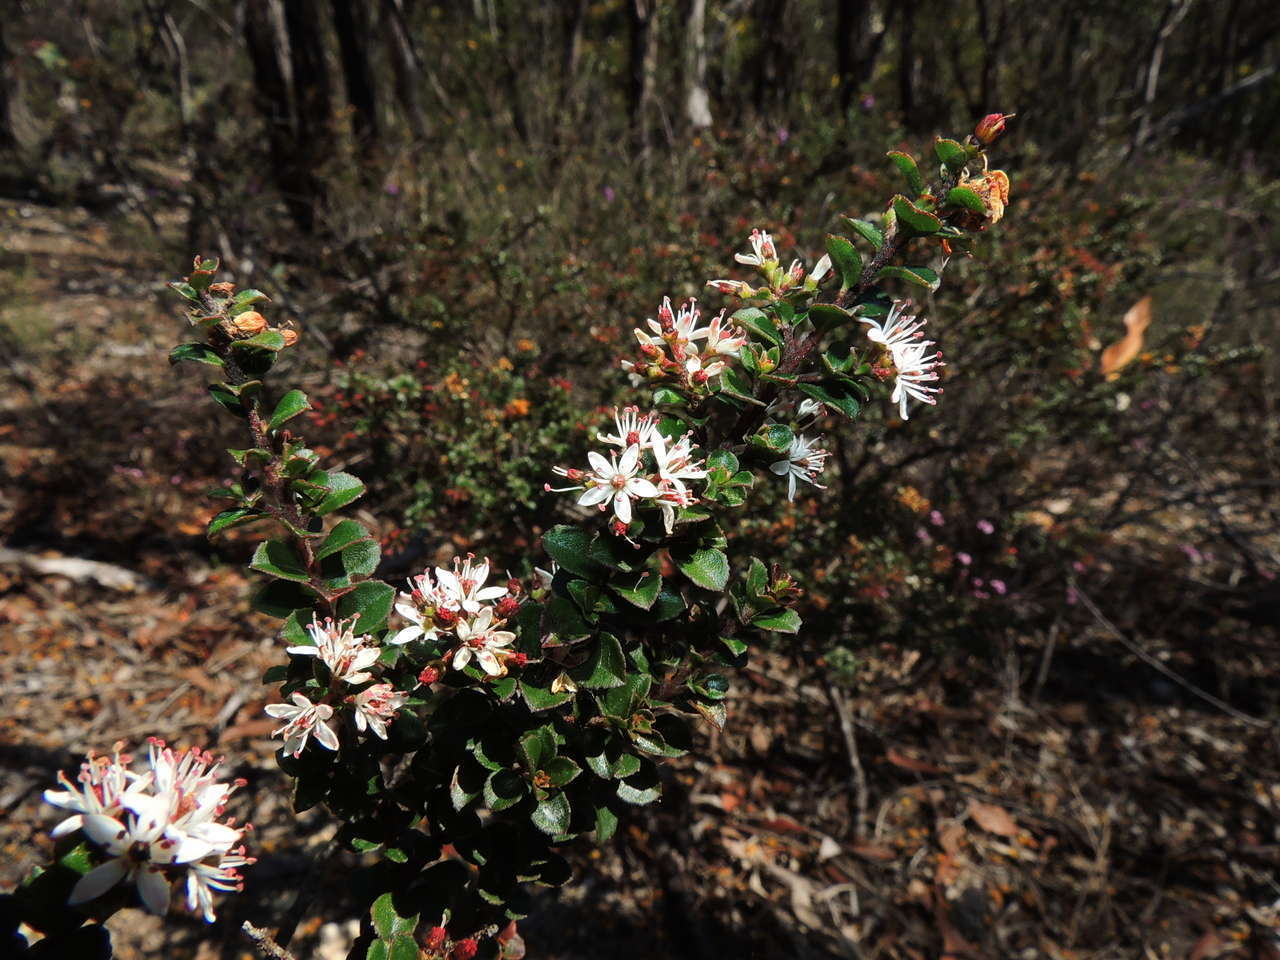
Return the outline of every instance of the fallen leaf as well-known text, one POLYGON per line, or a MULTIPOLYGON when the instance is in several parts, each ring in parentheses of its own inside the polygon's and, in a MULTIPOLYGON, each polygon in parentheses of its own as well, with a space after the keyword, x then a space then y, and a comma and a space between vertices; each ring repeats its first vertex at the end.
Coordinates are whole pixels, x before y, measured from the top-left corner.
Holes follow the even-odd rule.
POLYGON ((1120 369, 1132 361, 1142 350, 1144 339, 1144 332, 1152 321, 1151 297, 1148 295, 1137 302, 1126 314, 1123 321, 1127 331, 1124 337, 1104 350, 1101 357, 1101 372, 1110 379, 1114 379, 1120 369))
POLYGON ((996 835, 1012 838, 1019 834, 1019 828, 1013 818, 1004 808, 991 804, 987 804, 972 800, 969 804, 969 813, 977 824, 985 830, 996 835))
POLYGON ((886 757, 892 765, 915 772, 930 774, 939 774, 945 772, 942 768, 934 764, 910 756, 894 747, 889 747, 886 753, 886 757))

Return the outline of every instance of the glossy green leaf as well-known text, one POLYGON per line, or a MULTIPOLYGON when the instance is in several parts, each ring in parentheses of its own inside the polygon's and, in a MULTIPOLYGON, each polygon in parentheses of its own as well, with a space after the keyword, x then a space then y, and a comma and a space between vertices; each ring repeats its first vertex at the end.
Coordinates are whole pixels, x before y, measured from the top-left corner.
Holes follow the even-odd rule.
POLYGON ((239 350, 254 349, 276 352, 284 348, 285 344, 285 338, 279 331, 272 329, 266 329, 251 337, 232 341, 231 346, 239 350))
POLYGON ((595 808, 595 839, 597 844, 603 844, 609 841, 616 832, 619 820, 618 815, 605 805, 600 805, 595 808))
POLYGON ((843 390, 835 389, 830 389, 820 384, 801 383, 798 388, 806 395, 823 403, 851 419, 857 416, 860 410, 860 402, 843 390))
POLYGON ((723 591, 729 577, 729 566, 726 554, 717 548, 697 550, 687 554, 673 553, 673 558, 681 572, 697 585, 705 589, 717 592, 723 591))
POLYGON ((929 236, 937 232, 942 226, 941 220, 933 214, 921 209, 901 194, 892 200, 892 206, 901 230, 906 228, 912 235, 921 236, 929 236))
POLYGON ((180 281, 168 282, 167 286, 188 300, 196 303, 200 303, 200 295, 190 284, 180 281))
POLYGON ((210 521, 206 533, 206 537, 212 537, 225 530, 261 519, 267 518, 267 514, 253 508, 245 507, 237 507, 220 512, 210 521))
POLYGON ((213 400, 238 417, 244 417, 244 409, 238 396, 226 384, 216 383, 209 385, 208 390, 213 400))
POLYGON ((233 316, 238 314, 249 307, 256 303, 271 300, 268 296, 260 291, 255 289, 248 289, 237 292, 232 301, 233 308, 231 312, 233 316))
POLYGON ((601 564, 592 556, 592 546, 593 536, 581 528, 567 525, 557 525, 543 534, 542 543, 545 550, 561 567, 570 572, 591 579, 599 576, 602 572, 601 564))
POLYGON ((370 913, 374 928, 380 938, 388 940, 400 934, 412 934, 418 925, 418 914, 407 917, 400 916, 395 909, 392 893, 388 892, 379 896, 371 906, 370 913))
POLYGON ((754 334, 761 339, 775 346, 780 346, 783 341, 773 320, 758 307, 746 307, 735 312, 732 317, 733 322, 754 334))
POLYGON ((266 573, 278 578, 305 583, 309 581, 310 576, 303 562, 298 556, 292 545, 286 541, 273 539, 266 541, 259 545, 252 558, 249 565, 251 569, 266 573))
POLYGON ((318 515, 326 515, 342 508, 362 496, 365 491, 365 485, 356 477, 343 471, 328 473, 326 487, 328 492, 312 511, 318 515))
POLYGON ((310 611, 318 599, 318 595, 302 584, 291 580, 272 580, 254 596, 252 603, 254 609, 270 616, 283 620, 296 611, 310 611))
POLYGON ((884 243, 883 233, 873 225, 865 220, 850 218, 845 218, 846 223, 877 251, 883 247, 884 243))
POLYGON ((486 806, 491 810, 497 812, 519 803, 527 793, 526 781, 513 771, 504 769, 493 772, 485 781, 483 792, 486 806))
POLYGON ((925 191, 925 184, 916 162, 911 156, 899 151, 891 151, 887 155, 905 178, 912 193, 917 196, 925 191))
POLYGON ((581 773, 581 767, 571 759, 564 757, 556 757, 544 765, 543 772, 549 777, 552 787, 561 788, 576 779, 581 773))
POLYGON ((815 328, 821 333, 825 334, 846 324, 854 317, 852 313, 833 304, 821 303, 815 303, 809 308, 808 315, 815 328))
POLYGON ((752 446, 761 447, 771 453, 781 455, 787 452, 794 437, 792 430, 787 425, 774 423, 765 425, 752 438, 752 446))
POLYGON ((278 430, 284 423, 311 408, 308 398, 301 390, 294 389, 287 392, 278 402, 269 420, 268 427, 272 430, 278 430))
POLYGON ((422 955, 415 940, 411 935, 401 934, 391 940, 387 960, 420 960, 422 955))
POLYGON ((597 638, 594 646, 586 662, 573 670, 573 675, 579 685, 588 689, 605 689, 620 686, 625 682, 626 670, 626 661, 619 642, 612 634, 602 633, 597 638))
POLYGON ((786 609, 778 612, 755 618, 752 622, 753 626, 767 631, 790 634, 797 634, 802 624, 801 618, 794 610, 786 609))
POLYGON ((900 266, 885 266, 879 271, 878 278, 898 278, 930 290, 936 290, 940 284, 940 279, 937 273, 929 268, 916 266, 912 267, 900 266))
POLYGON ((190 342, 178 345, 171 350, 168 358, 171 365, 183 361, 194 361, 221 368, 225 365, 223 360, 213 348, 203 343, 190 342))
POLYGON ((357 633, 374 633, 383 627, 394 603, 395 591, 391 586, 380 581, 370 580, 359 584, 349 592, 343 595, 338 602, 338 618, 343 619, 359 616, 356 626, 357 633))
POLYGON ((644 805, 656 801, 661 795, 661 786, 655 767, 652 762, 645 761, 635 774, 619 782, 617 789, 617 796, 626 803, 637 805, 644 805))
POLYGON ((529 709, 536 712, 553 708, 561 705, 574 698, 571 692, 553 692, 548 688, 536 686, 521 679, 519 683, 520 693, 529 709))
POLYGON ((355 521, 347 519, 341 521, 333 527, 315 551, 315 558, 321 559, 337 553, 359 541, 371 539, 371 535, 365 527, 355 521))
POLYGON ((952 172, 963 169, 970 160, 970 155, 964 146, 956 141, 939 137, 935 142, 934 147, 935 153, 940 161, 952 172))
POLYGON ((861 257, 850 240, 844 237, 832 234, 826 237, 826 249, 831 258, 833 265, 842 277, 842 289, 847 289, 857 285, 861 276, 863 267, 861 257))
POLYGON ((948 191, 946 199, 949 204, 967 209, 980 214, 987 214, 986 205, 978 194, 970 188, 964 187, 955 187, 948 191))
POLYGON ((645 571, 639 575, 631 574, 618 575, 611 581, 610 586, 622 599, 643 610, 651 609, 662 587, 663 578, 658 574, 645 571))

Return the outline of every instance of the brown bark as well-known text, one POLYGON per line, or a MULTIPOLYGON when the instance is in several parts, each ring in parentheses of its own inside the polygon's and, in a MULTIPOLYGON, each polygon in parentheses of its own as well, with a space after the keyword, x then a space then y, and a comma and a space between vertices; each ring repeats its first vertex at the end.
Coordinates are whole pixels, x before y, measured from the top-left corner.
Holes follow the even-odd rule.
POLYGON ((358 148, 366 150, 376 144, 380 134, 378 118, 376 85, 369 58, 369 8, 363 3, 350 0, 331 0, 332 16, 341 56, 347 100, 352 109, 352 125, 358 148))
MULTIPOLYGON (((873 7, 872 0, 837 0, 835 38, 837 73, 840 79, 840 100, 842 109, 848 109, 856 92, 870 80, 887 34, 887 25, 878 30, 873 29, 872 21, 873 7)), ((886 21, 896 7, 891 5, 886 15, 886 21)))

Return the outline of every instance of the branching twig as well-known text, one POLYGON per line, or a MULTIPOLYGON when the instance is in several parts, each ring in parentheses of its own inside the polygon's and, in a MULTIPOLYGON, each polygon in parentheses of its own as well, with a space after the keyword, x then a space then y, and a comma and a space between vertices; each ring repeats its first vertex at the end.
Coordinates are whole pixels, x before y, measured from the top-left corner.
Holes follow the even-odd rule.
POLYGON ((861 762, 854 729, 848 705, 842 693, 828 681, 824 681, 826 693, 837 715, 844 740, 851 770, 850 777, 853 793, 855 820, 855 835, 861 836, 868 817, 869 798, 866 776, 861 762))
POLYGON ((254 942, 255 946, 263 955, 271 960, 297 960, 287 949, 278 944, 264 928, 257 927, 248 921, 244 921, 241 928, 247 937, 254 942))

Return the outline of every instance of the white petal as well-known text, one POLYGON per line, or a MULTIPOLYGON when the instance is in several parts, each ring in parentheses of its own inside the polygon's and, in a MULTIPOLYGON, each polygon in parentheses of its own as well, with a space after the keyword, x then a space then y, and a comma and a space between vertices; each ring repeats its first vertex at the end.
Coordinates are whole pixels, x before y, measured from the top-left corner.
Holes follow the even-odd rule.
POLYGON ((83 817, 77 814, 62 821, 50 831, 50 836, 55 839, 74 831, 82 826, 83 817))
POLYGON ((404 645, 422 636, 424 632, 421 626, 415 625, 404 628, 387 642, 393 645, 404 645))
POLYGON ((614 498, 613 503, 613 509, 616 516, 623 524, 629 524, 632 518, 632 507, 630 498, 625 493, 620 491, 614 498))
POLYGON ((771 464, 769 468, 772 472, 779 476, 784 476, 789 472, 791 464, 789 460, 783 460, 771 464))
POLYGON ((578 501, 578 505, 585 506, 592 506, 608 500, 613 495, 613 488, 606 485, 597 485, 586 490, 580 497, 578 501))
POLYGON ((160 871, 144 868, 137 873, 136 883, 140 896, 148 910, 153 913, 162 916, 168 912, 170 896, 170 887, 168 881, 160 871))
POLYGON ((588 453, 588 460, 593 471, 602 476, 606 476, 611 475, 614 471, 612 464, 596 451, 592 451, 588 453))
POLYGON ((264 709, 267 714, 274 718, 291 720, 303 711, 298 707, 287 704, 280 703, 267 705, 264 709))
POLYGON ((169 851, 169 862, 181 864, 201 859, 217 849, 216 845, 205 839, 184 834, 179 840, 176 846, 169 851))
POLYGON ((127 830, 120 822, 112 818, 98 814, 88 814, 83 817, 82 825, 85 833, 93 842, 106 847, 114 852, 118 852, 123 848, 121 842, 127 835, 127 830))
POLYGON ((504 647, 509 645, 515 640, 516 636, 514 632, 506 631, 492 631, 488 636, 488 647, 504 647))
POLYGON ((470 662, 472 654, 471 648, 463 646, 455 653, 452 662, 453 669, 461 670, 470 662))
POLYGON ((618 471, 625 475, 630 475, 635 471, 640 457, 640 448, 638 444, 633 444, 624 451, 619 461, 618 471))
POLYGON ((75 905, 95 899, 113 887, 123 879, 128 871, 122 860, 115 858, 95 868, 80 878, 75 885, 68 900, 69 905, 75 905))
POLYGON ((481 650, 476 653, 476 659, 479 666, 490 676, 497 676, 502 672, 502 668, 494 654, 487 650, 481 650))
POLYGON ((461 594, 462 590, 461 583, 457 577, 453 572, 437 567, 435 571, 437 583, 446 590, 449 594, 461 594))
POLYGON ((327 749, 334 751, 338 750, 339 742, 336 734, 333 730, 327 723, 320 722, 315 725, 314 730, 314 734, 318 742, 327 749))
POLYGON ((408 602, 400 602, 395 604, 394 610, 407 620, 420 625, 423 621, 423 616, 416 606, 408 602))
POLYGON ((647 498, 657 498, 660 494, 660 490, 650 480, 640 477, 635 477, 628 482, 626 492, 633 496, 647 498))
POLYGON ((286 648, 286 652, 293 655, 311 656, 315 656, 319 654, 319 647, 312 645, 304 645, 300 646, 292 646, 286 648))
POLYGON ((480 601, 487 601, 501 598, 508 592, 506 586, 495 586, 484 588, 476 592, 475 598, 480 601))

